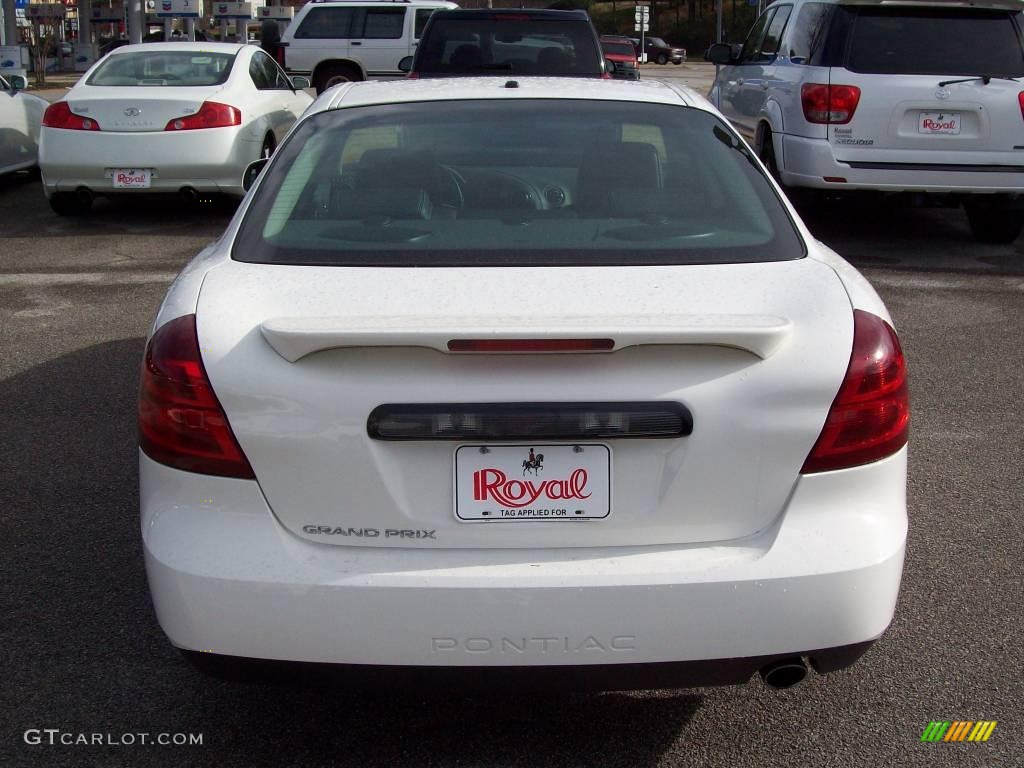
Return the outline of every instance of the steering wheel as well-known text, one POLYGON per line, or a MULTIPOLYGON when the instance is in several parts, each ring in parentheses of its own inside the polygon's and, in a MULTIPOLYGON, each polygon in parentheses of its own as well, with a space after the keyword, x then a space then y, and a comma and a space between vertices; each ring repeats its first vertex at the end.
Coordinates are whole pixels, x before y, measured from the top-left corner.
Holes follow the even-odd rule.
POLYGON ((446 208, 460 210, 464 207, 465 203, 464 187, 466 183, 465 178, 453 167, 445 165, 437 165, 442 173, 438 173, 437 186, 433 191, 436 196, 435 203, 446 208))

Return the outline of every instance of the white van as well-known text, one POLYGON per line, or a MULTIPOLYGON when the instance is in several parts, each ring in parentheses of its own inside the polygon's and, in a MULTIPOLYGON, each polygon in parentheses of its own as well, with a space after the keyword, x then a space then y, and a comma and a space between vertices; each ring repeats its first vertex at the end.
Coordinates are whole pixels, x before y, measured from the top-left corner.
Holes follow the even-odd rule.
POLYGON ((459 7, 455 3, 442 0, 410 0, 406 2, 364 2, 360 0, 312 0, 297 12, 294 20, 282 36, 278 60, 289 74, 308 75, 318 93, 341 82, 404 76, 398 66, 399 62, 414 51, 426 22, 435 10, 459 7))
POLYGON ((1024 50, 1020 0, 980 0, 969 5, 941 0, 896 3, 875 0, 799 0, 773 3, 760 15, 742 46, 714 45, 706 57, 721 66, 709 97, 751 142, 770 171, 788 188, 836 192, 848 190, 925 193, 951 204, 964 204, 974 236, 987 242, 1012 242, 1024 226, 1024 96, 1024 50))

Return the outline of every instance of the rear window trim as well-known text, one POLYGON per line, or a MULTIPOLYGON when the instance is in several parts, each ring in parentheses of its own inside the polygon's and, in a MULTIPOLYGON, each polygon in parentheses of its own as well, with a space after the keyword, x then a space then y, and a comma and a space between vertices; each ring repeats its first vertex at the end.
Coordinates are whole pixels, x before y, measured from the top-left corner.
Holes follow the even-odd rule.
MULTIPOLYGON (((688 104, 663 104, 670 107, 692 110, 710 115, 736 142, 756 171, 763 177, 790 227, 798 246, 798 253, 787 259, 707 259, 689 262, 666 262, 662 260, 637 257, 625 265, 620 259, 602 263, 595 257, 601 251, 583 251, 584 257, 556 261, 540 258, 533 259, 520 257, 504 262, 495 257, 496 251, 488 251, 488 262, 471 264, 473 251, 460 251, 458 257, 451 260, 436 259, 426 263, 387 263, 383 260, 371 264, 351 263, 338 263, 326 264, 322 261, 300 261, 279 262, 250 260, 239 257, 239 236, 249 223, 260 188, 276 164, 282 162, 288 148, 300 133, 299 129, 305 122, 349 109, 379 106, 477 101, 489 101, 482 98, 455 98, 359 105, 359 107, 338 105, 309 115, 298 121, 274 153, 251 192, 239 219, 231 234, 230 259, 242 263, 270 266, 300 266, 357 269, 373 269, 386 268, 405 269, 481 267, 496 268, 523 267, 601 267, 620 268, 624 266, 657 266, 664 267, 785 263, 808 258, 810 253, 808 240, 803 229, 791 210, 788 200, 768 173, 758 166, 755 155, 751 152, 742 138, 728 122, 711 112, 688 104)), ((627 101, 566 96, 559 99, 537 98, 538 101, 556 100, 567 101, 633 103, 627 101)), ((542 257, 547 251, 529 251, 542 257)), ((661 103, 645 101, 641 103, 654 105, 661 103)), ((523 251, 510 251, 513 257, 523 251)), ((379 255, 387 255, 383 250, 379 255)))

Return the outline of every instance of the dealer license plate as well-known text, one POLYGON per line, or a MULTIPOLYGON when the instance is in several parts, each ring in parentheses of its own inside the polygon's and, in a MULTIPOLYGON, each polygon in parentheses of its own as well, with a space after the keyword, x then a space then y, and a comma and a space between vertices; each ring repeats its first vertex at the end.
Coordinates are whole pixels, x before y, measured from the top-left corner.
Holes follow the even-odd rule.
POLYGON ((600 444, 560 445, 535 445, 463 445, 456 449, 454 458, 455 514, 458 520, 480 522, 557 521, 607 518, 610 513, 611 454, 608 446, 600 444))
POLYGON ((927 134, 942 134, 957 135, 961 133, 961 113, 921 112, 919 118, 918 133, 927 134))
POLYGON ((118 189, 145 188, 150 188, 152 177, 152 169, 113 168, 112 172, 113 188, 118 189))

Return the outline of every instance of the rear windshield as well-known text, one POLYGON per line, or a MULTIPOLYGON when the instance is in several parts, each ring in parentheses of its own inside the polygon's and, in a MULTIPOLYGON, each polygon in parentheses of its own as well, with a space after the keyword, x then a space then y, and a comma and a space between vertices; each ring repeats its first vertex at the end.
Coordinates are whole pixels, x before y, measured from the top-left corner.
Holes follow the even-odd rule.
POLYGON ((209 86, 222 84, 228 79, 236 54, 215 53, 196 51, 171 50, 167 51, 144 51, 112 54, 105 58, 87 80, 87 85, 99 86, 209 86))
POLYGON ((851 38, 847 56, 847 68, 855 72, 886 74, 982 75, 1013 77, 1024 75, 1024 57, 1019 29, 1010 12, 966 9, 887 7, 858 7, 850 34, 851 38))
POLYGON ((440 13, 433 16, 418 49, 414 70, 423 75, 490 74, 601 75, 603 71, 592 25, 586 20, 537 20, 518 15, 509 15, 514 20, 490 19, 447 19, 440 13))
POLYGON ((606 42, 602 42, 601 45, 604 52, 608 54, 631 56, 635 56, 635 50, 629 43, 606 42))
POLYGON ((236 260, 260 263, 331 265, 427 266, 669 264, 771 261, 798 258, 804 254, 802 242, 778 197, 735 134, 711 113, 687 107, 616 101, 494 100, 442 101, 342 109, 322 113, 303 122, 276 155, 243 221, 232 252, 236 260))

